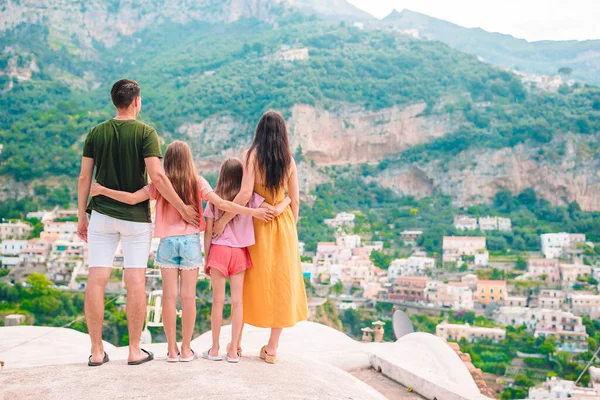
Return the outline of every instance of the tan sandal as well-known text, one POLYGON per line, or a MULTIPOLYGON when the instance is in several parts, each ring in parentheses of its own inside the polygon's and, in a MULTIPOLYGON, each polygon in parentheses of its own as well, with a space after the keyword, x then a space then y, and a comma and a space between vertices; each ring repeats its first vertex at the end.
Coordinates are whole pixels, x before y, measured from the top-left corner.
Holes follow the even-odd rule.
POLYGON ((275 364, 277 361, 276 356, 271 355, 267 354, 266 350, 266 346, 263 346, 260 351, 260 358, 264 360, 266 362, 270 364, 275 364))
MULTIPOLYGON (((238 357, 242 357, 242 348, 240 347, 238 347, 238 352, 237 350, 238 357)), ((226 350, 228 354, 230 351, 231 343, 228 343, 226 347, 226 350)))

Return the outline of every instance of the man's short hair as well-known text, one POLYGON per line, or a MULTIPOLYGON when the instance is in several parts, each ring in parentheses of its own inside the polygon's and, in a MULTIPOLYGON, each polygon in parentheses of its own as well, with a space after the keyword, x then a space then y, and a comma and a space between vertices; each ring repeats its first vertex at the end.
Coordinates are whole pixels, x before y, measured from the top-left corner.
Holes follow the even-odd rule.
POLYGON ((112 101, 116 108, 123 109, 128 108, 136 97, 140 96, 141 90, 139 85, 136 81, 132 80, 125 79, 121 79, 112 85, 111 94, 112 101))

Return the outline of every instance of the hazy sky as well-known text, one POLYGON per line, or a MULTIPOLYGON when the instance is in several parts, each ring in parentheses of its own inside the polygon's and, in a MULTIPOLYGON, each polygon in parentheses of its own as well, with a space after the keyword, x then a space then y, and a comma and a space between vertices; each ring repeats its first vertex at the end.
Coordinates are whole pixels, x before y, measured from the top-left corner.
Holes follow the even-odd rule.
POLYGON ((405 8, 416 11, 466 27, 480 27, 488 31, 497 32, 508 34, 531 41, 538 40, 600 39, 600 0, 466 0, 347 0, 351 3, 379 18, 383 17, 390 13, 394 8, 400 11, 405 8))

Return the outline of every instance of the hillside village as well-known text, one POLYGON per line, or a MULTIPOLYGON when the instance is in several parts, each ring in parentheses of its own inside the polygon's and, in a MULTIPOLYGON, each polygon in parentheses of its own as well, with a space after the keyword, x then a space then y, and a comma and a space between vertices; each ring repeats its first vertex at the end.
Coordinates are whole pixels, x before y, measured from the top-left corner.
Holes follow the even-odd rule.
MULTIPOLYGON (((416 244, 424 231, 414 229, 401 232, 401 240, 411 251, 409 257, 392 259, 387 268, 376 267, 373 255, 384 252, 386 245, 381 241, 366 241, 359 235, 351 233, 356 217, 353 213, 342 212, 323 223, 335 230, 336 242, 318 242, 316 252, 304 251, 304 243, 299 244, 303 260, 302 267, 306 281, 313 289, 312 297, 326 292, 340 313, 387 304, 395 309, 401 309, 411 314, 444 315, 431 332, 447 340, 462 343, 496 343, 499 347, 507 338, 507 330, 520 329, 538 343, 552 343, 556 351, 575 355, 587 352, 594 340, 587 331, 583 318, 600 318, 600 270, 595 259, 587 257, 585 249, 594 245, 586 241, 585 234, 541 233, 541 252, 530 252, 524 260, 493 257, 486 248, 486 232, 511 230, 511 219, 490 216, 477 218, 457 214, 453 220, 456 231, 469 236, 443 236, 442 254, 429 254, 416 244)), ((76 236, 75 211, 55 209, 27 214, 28 221, 39 221, 38 233, 29 222, 17 220, 0 223, 1 274, 8 282, 23 282, 28 275, 35 272, 44 273, 59 289, 79 291, 85 289, 87 271, 86 262, 86 244, 76 236)), ((8 315, 5 324, 21 324, 25 319, 8 315)), ((553 380, 546 384, 559 388, 563 381, 553 380)), ((123 259, 119 249, 115 261, 116 268, 123 259)), ((372 331, 369 326, 362 327, 363 336, 372 331)), ((505 384, 514 377, 496 378, 505 384)), ((113 289, 118 289, 122 283, 112 281, 113 289)), ((156 251, 159 243, 156 239, 151 250, 156 251)), ((480 374, 481 370, 474 367, 473 374, 480 374)), ((539 357, 534 353, 523 357, 539 357)))

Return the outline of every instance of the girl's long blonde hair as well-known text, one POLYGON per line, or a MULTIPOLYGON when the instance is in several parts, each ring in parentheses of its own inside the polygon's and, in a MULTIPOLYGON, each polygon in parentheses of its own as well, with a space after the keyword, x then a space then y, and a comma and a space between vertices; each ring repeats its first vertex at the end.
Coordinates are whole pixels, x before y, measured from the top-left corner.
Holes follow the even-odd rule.
POLYGON ((164 167, 166 175, 172 184, 175 191, 186 205, 192 205, 196 206, 198 203, 198 187, 197 172, 193 160, 192 152, 187 144, 183 141, 175 140, 167 147, 164 158, 164 167))

